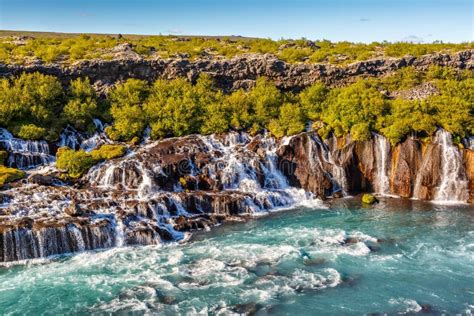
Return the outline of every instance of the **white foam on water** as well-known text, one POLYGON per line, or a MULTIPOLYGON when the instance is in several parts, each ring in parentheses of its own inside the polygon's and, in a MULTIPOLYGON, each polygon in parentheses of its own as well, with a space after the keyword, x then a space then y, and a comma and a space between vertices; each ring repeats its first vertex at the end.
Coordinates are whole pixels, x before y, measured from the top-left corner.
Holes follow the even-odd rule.
POLYGON ((412 299, 402 298, 392 298, 388 301, 390 305, 394 305, 398 307, 403 309, 402 313, 415 313, 419 312, 423 309, 422 308, 416 301, 412 299))

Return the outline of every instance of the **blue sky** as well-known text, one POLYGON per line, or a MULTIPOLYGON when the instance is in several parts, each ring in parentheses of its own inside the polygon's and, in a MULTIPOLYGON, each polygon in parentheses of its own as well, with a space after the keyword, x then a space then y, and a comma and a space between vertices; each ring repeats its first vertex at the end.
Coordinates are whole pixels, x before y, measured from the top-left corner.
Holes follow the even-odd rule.
POLYGON ((474 37, 474 15, 473 0, 264 0, 169 0, 136 0, 132 1, 114 0, 0 0, 0 29, 69 32, 155 34, 232 35, 278 38, 290 38, 329 39, 335 41, 346 40, 359 42, 408 40, 430 42, 437 40, 453 42, 472 41, 474 37))

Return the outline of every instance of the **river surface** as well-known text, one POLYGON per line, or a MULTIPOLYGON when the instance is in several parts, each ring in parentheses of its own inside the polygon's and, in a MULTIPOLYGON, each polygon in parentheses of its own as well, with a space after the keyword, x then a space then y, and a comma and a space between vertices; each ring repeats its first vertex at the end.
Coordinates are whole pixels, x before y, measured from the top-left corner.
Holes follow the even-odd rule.
POLYGON ((0 266, 0 314, 102 314, 113 313, 218 314, 245 313, 293 315, 387 313, 474 314, 474 207, 465 205, 440 205, 409 200, 387 199, 372 207, 363 207, 354 199, 339 199, 318 207, 305 207, 277 212, 245 222, 224 224, 207 232, 196 233, 185 243, 162 246, 128 247, 0 266))

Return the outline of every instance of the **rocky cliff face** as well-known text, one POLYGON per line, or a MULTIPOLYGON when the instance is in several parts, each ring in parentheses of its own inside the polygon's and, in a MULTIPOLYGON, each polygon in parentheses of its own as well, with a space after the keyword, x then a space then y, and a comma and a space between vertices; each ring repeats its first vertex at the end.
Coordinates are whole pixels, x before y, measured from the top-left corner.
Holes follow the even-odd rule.
POLYGON ((78 77, 88 77, 100 89, 129 78, 135 78, 152 81, 159 78, 170 79, 185 77, 192 81, 196 79, 200 73, 206 73, 215 79, 217 85, 224 89, 228 90, 251 87, 259 76, 267 77, 274 81, 279 88, 286 90, 300 90, 318 81, 322 81, 331 86, 338 86, 351 82, 360 77, 380 76, 385 75, 407 66, 412 66, 418 69, 425 69, 431 65, 447 66, 459 69, 474 69, 474 50, 467 50, 451 54, 432 54, 419 57, 383 58, 353 63, 347 66, 340 67, 326 64, 288 64, 271 55, 247 54, 231 59, 202 59, 193 61, 186 59, 162 59, 146 60, 139 58, 120 58, 108 61, 104 60, 97 60, 83 61, 70 65, 48 64, 10 65, 0 64, 0 76, 8 76, 17 75, 23 72, 38 72, 56 76, 66 83, 78 77))
MULTIPOLYGON (((105 162, 94 167, 76 184, 67 184, 56 178, 54 167, 38 168, 37 164, 49 164, 49 160, 31 160, 24 168, 29 170, 29 178, 15 183, 0 194, 0 262, 42 257, 57 254, 126 245, 158 243, 185 239, 188 231, 209 227, 221 221, 268 211, 281 207, 289 207, 304 203, 322 203, 321 199, 351 195, 366 191, 373 191, 380 195, 392 195, 442 201, 473 202, 474 156, 472 149, 461 149, 452 143, 450 134, 440 129, 429 143, 425 144, 412 137, 394 148, 381 135, 375 135, 371 141, 355 142, 349 138, 321 140, 314 131, 279 140, 261 135, 253 137, 243 133, 208 136, 195 135, 146 143, 131 149, 127 156, 105 162)), ((42 154, 52 157, 53 149, 44 148, 35 143, 6 138, 0 143, 17 159, 7 161, 14 166, 24 157, 42 154), (17 148, 26 148, 23 152, 17 148)), ((62 142, 87 149, 108 140, 95 136, 95 143, 86 137, 78 144, 71 141, 78 138, 66 130, 62 142)))

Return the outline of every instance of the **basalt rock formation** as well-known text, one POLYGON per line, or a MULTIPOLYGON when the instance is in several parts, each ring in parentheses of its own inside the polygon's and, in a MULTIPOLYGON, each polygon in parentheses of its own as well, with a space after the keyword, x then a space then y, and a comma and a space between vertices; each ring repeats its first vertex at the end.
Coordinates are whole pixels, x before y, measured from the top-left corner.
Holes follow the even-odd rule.
POLYGON ((200 73, 207 73, 213 78, 218 86, 226 90, 251 87, 259 76, 264 76, 274 81, 278 88, 285 90, 300 90, 318 81, 322 81, 331 86, 340 86, 354 81, 360 77, 382 76, 408 66, 412 66, 418 69, 425 69, 431 65, 447 66, 459 69, 474 70, 474 50, 466 50, 450 54, 442 54, 438 53, 416 57, 408 56, 400 58, 380 58, 364 61, 356 62, 346 66, 337 66, 326 64, 314 64, 304 63, 290 64, 280 60, 273 55, 247 54, 230 59, 218 59, 206 58, 194 60, 176 58, 172 59, 142 59, 135 56, 118 58, 113 60, 91 60, 78 62, 70 65, 37 63, 22 65, 0 64, 0 77, 19 75, 24 72, 37 72, 56 76, 66 84, 72 79, 79 77, 88 77, 101 91, 119 81, 131 78, 136 78, 151 81, 158 79, 174 79, 180 77, 185 77, 194 82, 200 73))
MULTIPOLYGON (((410 138, 393 148, 384 137, 375 134, 372 140, 361 142, 351 140, 350 136, 339 139, 333 137, 323 141, 314 131, 278 140, 264 135, 250 136, 244 133, 204 136, 195 135, 147 142, 130 149, 125 157, 110 160, 95 166, 75 184, 67 184, 58 179, 58 171, 51 165, 48 159, 30 159, 26 157, 44 156, 54 160, 54 145, 15 139, 5 131, 1 134, 0 144, 14 159, 8 159, 7 164, 28 170, 29 175, 26 179, 16 182, 0 194, 0 262, 14 261, 79 251, 127 245, 144 245, 185 239, 189 231, 206 228, 222 221, 247 216, 281 207, 290 207, 303 203, 321 203, 321 199, 371 191, 379 195, 392 195, 442 201, 473 202, 474 156, 472 148, 463 149, 453 144, 449 133, 439 130, 429 143, 424 143, 415 138, 410 138)), ((80 135, 72 129, 64 130, 60 143, 88 150, 109 140, 102 134, 80 135)))

